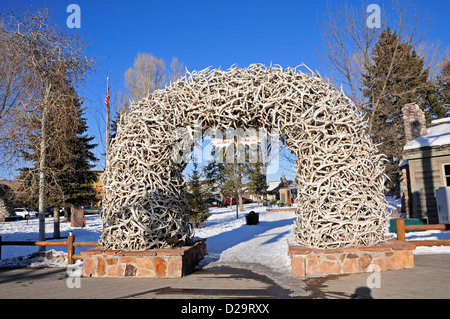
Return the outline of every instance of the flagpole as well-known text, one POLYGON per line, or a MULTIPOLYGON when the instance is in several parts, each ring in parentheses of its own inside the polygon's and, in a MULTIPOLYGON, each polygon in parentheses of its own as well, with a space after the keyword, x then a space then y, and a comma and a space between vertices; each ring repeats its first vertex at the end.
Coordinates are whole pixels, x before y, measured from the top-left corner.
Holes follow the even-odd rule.
POLYGON ((109 81, 109 77, 107 77, 107 92, 105 100, 105 104, 107 108, 106 127, 106 138, 105 157, 105 168, 106 170, 107 161, 108 161, 109 141, 109 137, 110 117, 110 98, 109 81))

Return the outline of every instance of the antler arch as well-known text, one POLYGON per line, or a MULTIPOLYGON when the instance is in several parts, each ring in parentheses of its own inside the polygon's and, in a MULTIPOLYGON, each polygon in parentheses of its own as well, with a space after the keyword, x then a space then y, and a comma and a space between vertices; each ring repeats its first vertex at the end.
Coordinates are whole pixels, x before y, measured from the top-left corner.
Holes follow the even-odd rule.
MULTIPOLYGON (((376 244, 384 241, 387 217, 384 193, 384 159, 365 131, 365 124, 351 101, 334 87, 316 75, 307 75, 294 68, 268 67, 254 63, 247 68, 232 67, 228 70, 210 69, 188 73, 182 78, 163 89, 155 91, 147 98, 133 104, 130 111, 121 117, 116 135, 111 144, 106 168, 102 177, 105 193, 102 216, 104 226, 100 244, 107 249, 142 250, 173 245, 174 243, 189 244, 193 237, 187 214, 186 186, 182 174, 185 164, 174 161, 174 147, 184 138, 176 133, 178 128, 191 128, 196 123, 201 123, 201 129, 214 128, 259 128, 267 130, 277 128, 282 132, 285 145, 297 155, 296 166, 298 184, 297 219, 294 225, 294 237, 299 244, 315 248, 331 248, 376 244)), ((195 130, 187 129, 188 142, 194 139, 195 130)))

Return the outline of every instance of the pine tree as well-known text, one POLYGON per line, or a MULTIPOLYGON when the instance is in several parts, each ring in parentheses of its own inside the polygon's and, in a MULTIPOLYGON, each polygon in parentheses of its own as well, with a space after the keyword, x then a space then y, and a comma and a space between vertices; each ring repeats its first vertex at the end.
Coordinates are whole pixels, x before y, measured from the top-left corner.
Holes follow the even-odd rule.
POLYGON ((249 180, 247 184, 247 187, 250 193, 255 195, 257 196, 264 195, 267 189, 267 184, 266 175, 262 173, 262 168, 263 164, 261 162, 257 162, 250 165, 249 170, 249 180))
POLYGON ((202 184, 200 180, 201 176, 200 172, 198 170, 198 164, 194 161, 194 168, 191 175, 188 183, 189 191, 190 191, 188 195, 190 220, 194 223, 195 227, 199 226, 201 222, 205 221, 210 215, 208 212, 208 209, 205 204, 206 200, 205 192, 202 187, 202 184))
POLYGON ((117 133, 117 130, 121 115, 122 115, 128 112, 129 108, 129 103, 127 102, 125 102, 123 108, 119 109, 118 113, 117 111, 114 117, 111 121, 110 125, 109 138, 110 144, 112 140, 116 135, 117 133))
POLYGON ((443 64, 443 68, 442 73, 438 80, 438 91, 440 92, 441 100, 442 105, 446 112, 445 115, 447 115, 450 109, 450 61, 446 59, 445 59, 443 64))
MULTIPOLYGON (((234 162, 230 163, 227 163, 223 172, 225 179, 224 189, 226 194, 228 194, 231 198, 235 198, 239 204, 239 211, 244 211, 243 204, 243 195, 246 186, 249 186, 249 182, 256 182, 258 172, 256 172, 263 164, 259 162, 253 163, 250 160, 250 150, 249 146, 245 146, 243 150, 243 161, 241 164, 238 160, 239 155, 235 146, 234 153, 234 162), (253 180, 251 179, 253 174, 253 180)), ((256 184, 252 184, 251 187, 255 186, 251 191, 256 191, 256 184)), ((227 150, 227 152, 231 152, 231 150, 227 150)), ((262 183, 262 180, 258 181, 262 183)))
POLYGON ((208 187, 209 191, 207 195, 209 196, 213 196, 218 193, 220 198, 221 202, 223 202, 225 197, 225 184, 226 182, 224 174, 225 168, 225 164, 214 161, 216 160, 211 160, 203 169, 203 173, 205 177, 205 181, 208 187))
POLYGON ((66 205, 76 207, 84 205, 88 205, 96 200, 96 194, 92 184, 97 178, 95 174, 92 170, 95 165, 91 164, 98 160, 97 159, 92 151, 96 146, 96 144, 90 144, 95 137, 91 137, 86 134, 87 128, 86 120, 83 116, 84 110, 81 105, 76 109, 78 128, 76 132, 69 141, 69 147, 72 151, 66 161, 73 164, 73 166, 66 170, 67 174, 67 183, 65 189, 65 199, 66 205))
MULTIPOLYGON (((224 173, 225 181, 224 189, 226 194, 231 198, 236 198, 236 203, 239 204, 239 211, 243 211, 243 203, 242 196, 246 182, 248 172, 247 165, 249 163, 228 163, 225 167, 224 173)), ((229 203, 232 204, 232 199, 229 203)))
POLYGON ((433 92, 427 96, 428 107, 427 111, 432 114, 426 118, 430 120, 438 118, 443 118, 448 116, 450 111, 450 61, 444 59, 441 73, 439 75, 436 80, 435 87, 433 92))
MULTIPOLYGON (((55 104, 55 108, 49 113, 47 131, 49 136, 47 150, 47 177, 46 199, 47 207, 56 207, 69 206, 76 207, 89 204, 95 200, 95 190, 91 184, 96 178, 95 173, 90 170, 94 167, 92 163, 97 160, 91 150, 97 146, 91 143, 93 139, 86 134, 87 128, 86 120, 82 117, 84 111, 80 99, 76 94, 74 89, 67 83, 65 98, 55 104)), ((39 192, 39 149, 40 133, 38 120, 28 123, 30 131, 28 150, 23 152, 23 159, 33 164, 33 167, 26 167, 19 169, 20 173, 18 179, 22 184, 19 195, 22 202, 28 206, 37 207, 39 192)))
POLYGON ((424 67, 424 59, 418 55, 410 44, 403 42, 399 36, 389 28, 380 33, 380 37, 373 50, 372 63, 367 66, 367 71, 363 78, 364 88, 363 92, 367 102, 364 109, 368 117, 369 131, 374 142, 379 145, 380 151, 387 155, 389 162, 386 171, 390 178, 387 187, 397 195, 399 192, 398 163, 394 160, 400 158, 405 144, 402 111, 403 106, 409 103, 415 103, 425 109, 427 101, 426 97, 433 89, 432 83, 428 80, 429 70, 424 67))

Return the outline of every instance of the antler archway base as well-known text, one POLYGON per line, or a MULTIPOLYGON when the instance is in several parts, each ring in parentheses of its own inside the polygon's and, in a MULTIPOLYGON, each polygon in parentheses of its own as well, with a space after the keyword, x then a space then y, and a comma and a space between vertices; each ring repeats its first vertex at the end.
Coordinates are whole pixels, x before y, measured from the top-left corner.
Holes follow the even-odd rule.
POLYGON ((295 154, 298 189, 297 219, 293 228, 295 240, 301 245, 314 248, 333 248, 364 245, 374 245, 385 241, 386 219, 386 204, 384 194, 384 159, 366 133, 365 124, 357 113, 353 103, 340 91, 316 75, 308 75, 291 68, 267 67, 255 64, 245 68, 233 67, 225 71, 217 69, 192 72, 163 89, 154 92, 147 98, 133 104, 130 111, 121 117, 116 136, 111 143, 105 171, 102 177, 105 193, 102 216, 104 228, 99 244, 106 249, 144 250, 192 243, 193 235, 187 212, 186 186, 182 173, 187 163, 177 161, 174 151, 183 139, 176 131, 184 127, 193 140, 194 133, 189 129, 199 122, 203 131, 207 129, 278 129, 285 145, 295 154))

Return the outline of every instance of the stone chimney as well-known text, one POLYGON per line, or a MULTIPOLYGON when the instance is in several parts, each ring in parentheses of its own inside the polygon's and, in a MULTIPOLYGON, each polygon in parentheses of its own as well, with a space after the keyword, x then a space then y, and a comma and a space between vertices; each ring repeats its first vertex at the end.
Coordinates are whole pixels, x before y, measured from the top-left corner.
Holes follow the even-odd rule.
MULTIPOLYGON (((405 144, 419 137, 427 134, 426 125, 425 113, 421 110, 417 104, 410 103, 404 106, 402 110, 403 114, 404 127, 405 133, 405 144)), ((400 184, 401 206, 400 217, 403 215, 410 218, 412 214, 412 210, 411 195, 409 191, 409 183, 410 185, 409 176, 409 165, 403 165, 400 169, 400 184)))
POLYGON ((405 143, 406 143, 419 137, 427 134, 426 125, 425 113, 421 110, 417 104, 412 104, 412 103, 404 106, 402 110, 403 114, 404 125, 405 131, 405 143))

